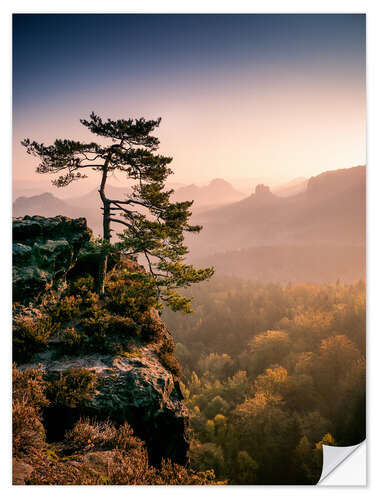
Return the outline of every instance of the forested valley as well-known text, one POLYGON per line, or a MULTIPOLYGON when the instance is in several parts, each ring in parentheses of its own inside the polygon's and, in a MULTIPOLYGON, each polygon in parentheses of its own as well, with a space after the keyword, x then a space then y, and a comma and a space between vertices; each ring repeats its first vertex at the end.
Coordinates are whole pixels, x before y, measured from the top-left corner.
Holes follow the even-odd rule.
POLYGON ((192 469, 199 470, 213 469, 217 479, 232 484, 312 484, 318 481, 321 473, 323 444, 345 446, 359 443, 365 436, 365 283, 361 280, 353 284, 333 284, 325 285, 307 284, 291 285, 265 284, 218 276, 208 282, 196 286, 194 290, 194 314, 180 316, 167 311, 161 316, 176 339, 176 354, 183 368, 183 391, 190 414, 190 431, 191 435, 190 458, 192 469))

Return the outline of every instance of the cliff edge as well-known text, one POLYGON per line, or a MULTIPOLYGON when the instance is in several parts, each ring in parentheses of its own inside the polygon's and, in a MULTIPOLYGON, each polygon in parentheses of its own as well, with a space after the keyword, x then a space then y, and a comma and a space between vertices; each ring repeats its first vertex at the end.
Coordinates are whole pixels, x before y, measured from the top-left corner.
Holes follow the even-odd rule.
MULTIPOLYGON (((124 258, 115 260, 108 276, 105 298, 100 298, 95 292, 95 272, 82 263, 90 253, 95 251, 85 219, 71 219, 60 216, 49 218, 36 216, 13 219, 13 284, 14 300, 13 323, 13 353, 17 378, 24 377, 23 385, 39 378, 44 403, 32 401, 36 415, 44 429, 43 446, 55 446, 54 453, 76 426, 83 422, 111 425, 118 429, 125 424, 131 426, 136 437, 144 441, 150 465, 157 466, 164 460, 183 465, 187 462, 188 443, 187 433, 188 417, 179 385, 179 365, 173 354, 174 344, 155 307, 155 295, 147 286, 144 272, 137 264, 124 258)), ((15 471, 28 470, 30 454, 21 443, 15 450, 15 471)), ((28 479, 17 479, 22 483, 28 479)))

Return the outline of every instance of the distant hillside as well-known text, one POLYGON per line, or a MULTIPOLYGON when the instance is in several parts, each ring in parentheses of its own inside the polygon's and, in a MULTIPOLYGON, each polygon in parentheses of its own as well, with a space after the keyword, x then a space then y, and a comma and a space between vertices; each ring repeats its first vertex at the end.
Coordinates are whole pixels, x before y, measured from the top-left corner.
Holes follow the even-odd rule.
MULTIPOLYGON (((86 217, 89 227, 92 228, 95 234, 101 234, 102 227, 101 212, 101 202, 97 187, 80 196, 69 197, 63 200, 50 193, 45 193, 32 196, 23 196, 16 199, 13 205, 13 210, 14 216, 20 217, 26 215, 40 215, 48 217, 59 215, 64 215, 75 218, 78 217, 86 217)), ((172 196, 172 200, 179 201, 194 200, 193 212, 197 214, 201 211, 209 208, 221 206, 243 198, 245 195, 237 191, 227 182, 221 179, 215 179, 206 186, 199 187, 193 184, 189 186, 183 186, 180 184, 168 184, 167 189, 175 187, 176 191, 172 196)), ((107 196, 113 199, 124 199, 128 194, 130 190, 130 185, 121 187, 115 186, 108 184, 106 190, 107 196)), ((123 230, 117 223, 113 225, 115 232, 123 230)))
MULTIPOLYGON (((49 217, 59 215, 63 215, 74 218, 83 217, 87 219, 88 225, 96 234, 100 234, 102 229, 101 210, 101 202, 97 188, 81 196, 77 196, 63 200, 50 193, 44 193, 39 195, 27 197, 18 197, 13 204, 13 216, 20 217, 27 215, 39 215, 49 217)), ((120 188, 109 185, 107 191, 109 196, 123 199, 126 194, 127 188, 120 188)))
POLYGON ((198 259, 219 253, 261 246, 300 245, 331 245, 363 246, 365 242, 365 166, 351 168, 327 172, 309 179, 306 191, 295 196, 285 197, 276 196, 267 187, 262 185, 248 198, 224 207, 202 213, 194 218, 194 222, 202 224, 204 228, 198 238, 190 237, 191 254, 193 259, 198 259))
POLYGON ((18 217, 26 215, 39 215, 47 217, 58 215, 64 215, 72 218, 74 210, 69 204, 50 193, 47 192, 42 194, 28 197, 22 196, 17 198, 13 204, 13 216, 18 217))
POLYGON ((246 195, 233 188, 233 186, 228 182, 222 179, 214 179, 206 186, 199 187, 194 184, 177 189, 172 197, 176 201, 194 200, 193 209, 198 208, 223 205, 243 199, 246 195))
POLYGON ((26 215, 39 215, 45 217, 53 217, 57 215, 61 215, 73 218, 84 217, 87 219, 88 225, 97 235, 101 233, 101 218, 99 204, 92 205, 88 204, 80 206, 78 205, 72 205, 71 202, 66 201, 59 198, 50 193, 44 193, 39 195, 27 197, 18 197, 13 204, 13 217, 22 217, 26 215))
MULTIPOLYGON (((95 207, 99 208, 101 201, 99 193, 98 188, 94 188, 94 189, 87 193, 82 196, 78 196, 70 198, 66 200, 70 205, 75 207, 95 209, 95 207)), ((109 198, 118 199, 124 199, 127 194, 130 190, 130 186, 119 187, 108 184, 106 187, 106 193, 109 198)))
POLYGON ((218 275, 234 276, 255 281, 285 283, 293 282, 334 283, 338 280, 345 282, 354 282, 359 279, 366 279, 366 246, 334 245, 277 245, 273 246, 261 246, 219 253, 195 260, 198 266, 214 266, 218 275))
POLYGON ((300 193, 305 191, 308 183, 308 179, 304 177, 298 177, 289 182, 272 188, 272 192, 278 196, 285 197, 292 196, 300 193))
MULTIPOLYGON (((186 242, 190 249, 190 259, 196 263, 216 266, 218 273, 230 274, 268 281, 274 279, 282 281, 307 281, 315 277, 318 282, 340 279, 350 280, 365 276, 365 166, 352 168, 325 172, 308 180, 305 191, 295 195, 281 197, 273 193, 267 186, 260 184, 252 195, 245 198, 228 183, 219 179, 212 181, 208 186, 200 187, 193 185, 176 190, 175 199, 184 200, 195 199, 192 222, 204 225, 200 235, 187 235, 186 242), (215 199, 216 192, 216 206, 222 204, 217 209, 204 210, 204 204, 215 199), (242 196, 239 202, 224 204, 231 196, 242 196)), ((95 234, 101 234, 101 215, 99 195, 96 189, 82 196, 63 201, 50 193, 27 197, 18 197, 13 204, 14 216, 35 215, 49 216, 64 215, 71 217, 85 217, 95 234)), ((127 188, 109 187, 110 196, 123 198, 127 188)), ((114 225, 114 233, 123 229, 114 225)), ((298 184, 295 179, 289 186, 298 184)))
POLYGON ((309 178, 307 189, 308 195, 325 197, 331 193, 343 193, 356 190, 362 191, 365 187, 366 175, 366 170, 364 165, 350 168, 324 172, 317 176, 309 178))

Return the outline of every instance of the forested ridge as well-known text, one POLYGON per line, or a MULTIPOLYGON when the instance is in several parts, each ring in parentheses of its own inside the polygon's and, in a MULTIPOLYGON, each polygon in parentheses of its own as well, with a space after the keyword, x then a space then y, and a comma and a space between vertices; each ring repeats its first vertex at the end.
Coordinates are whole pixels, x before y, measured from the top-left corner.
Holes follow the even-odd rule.
POLYGON ((196 470, 214 469, 217 479, 228 480, 228 484, 309 484, 317 482, 321 474, 322 458, 322 444, 348 446, 363 441, 365 434, 365 284, 362 280, 350 285, 337 283, 328 285, 305 284, 293 285, 262 284, 233 278, 216 277, 209 282, 197 286, 194 291, 195 314, 182 317, 166 312, 163 317, 176 339, 176 353, 183 367, 183 389, 191 419, 191 439, 190 455, 192 468, 196 470))

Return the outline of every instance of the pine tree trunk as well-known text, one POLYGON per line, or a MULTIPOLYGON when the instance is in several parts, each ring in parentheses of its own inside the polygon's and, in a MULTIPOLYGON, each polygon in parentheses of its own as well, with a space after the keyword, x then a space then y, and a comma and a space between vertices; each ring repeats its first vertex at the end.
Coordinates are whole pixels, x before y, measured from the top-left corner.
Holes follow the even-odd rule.
MULTIPOLYGON (((110 155, 106 161, 103 171, 101 184, 99 192, 101 198, 103 203, 103 238, 105 243, 109 243, 111 235, 110 226, 110 202, 106 197, 104 191, 107 178, 107 169, 110 159, 110 155)), ((99 266, 98 281, 98 292, 101 298, 104 296, 105 283, 107 271, 107 265, 108 257, 106 248, 103 248, 101 253, 99 266)))
MULTIPOLYGON (((104 248, 101 253, 99 268, 99 275, 98 292, 101 297, 105 296, 104 295, 104 290, 105 282, 107 271, 107 263, 108 259, 107 250, 104 248)), ((110 219, 109 221, 110 213, 110 205, 108 201, 106 201, 102 204, 104 205, 103 210, 103 238, 106 244, 110 242, 110 219)))

